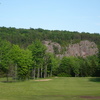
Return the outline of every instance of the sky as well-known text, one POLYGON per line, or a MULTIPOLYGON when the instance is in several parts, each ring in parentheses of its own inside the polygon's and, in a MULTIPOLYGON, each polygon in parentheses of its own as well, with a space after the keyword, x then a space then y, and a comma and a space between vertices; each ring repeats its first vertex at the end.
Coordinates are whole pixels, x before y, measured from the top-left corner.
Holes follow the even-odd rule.
POLYGON ((100 0, 0 0, 0 27, 4 26, 6 27, 25 28, 29 29, 30 28, 41 28, 51 30, 63 30, 72 31, 85 32, 96 33, 100 33, 100 0))

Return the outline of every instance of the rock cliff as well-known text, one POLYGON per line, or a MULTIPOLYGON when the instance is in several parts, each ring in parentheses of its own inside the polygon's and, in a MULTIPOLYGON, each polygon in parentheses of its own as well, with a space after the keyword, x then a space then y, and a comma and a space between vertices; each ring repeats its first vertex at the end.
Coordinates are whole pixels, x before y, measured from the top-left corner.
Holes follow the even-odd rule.
POLYGON ((85 41, 80 41, 82 42, 74 44, 70 44, 66 47, 63 48, 65 48, 64 51, 62 46, 61 48, 61 45, 55 42, 49 41, 43 41, 43 43, 47 48, 47 52, 53 53, 58 57, 62 58, 64 56, 74 56, 78 57, 76 56, 85 57, 93 55, 96 55, 98 53, 98 49, 96 44, 93 42, 87 41, 89 40, 83 40, 85 41))

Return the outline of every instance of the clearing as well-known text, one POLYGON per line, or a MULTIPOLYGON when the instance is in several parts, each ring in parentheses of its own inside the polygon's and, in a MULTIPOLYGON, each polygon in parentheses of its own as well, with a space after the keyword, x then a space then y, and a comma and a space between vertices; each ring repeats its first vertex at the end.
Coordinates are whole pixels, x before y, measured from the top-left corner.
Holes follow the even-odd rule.
MULTIPOLYGON (((18 82, 6 83, 0 82, 0 100, 100 100, 100 78, 96 78, 86 77, 87 78, 79 77, 59 77, 55 78, 47 79, 31 80, 22 82, 18 82)), ((7 80, 5 79, 0 79, 0 81, 3 80, 7 80)))

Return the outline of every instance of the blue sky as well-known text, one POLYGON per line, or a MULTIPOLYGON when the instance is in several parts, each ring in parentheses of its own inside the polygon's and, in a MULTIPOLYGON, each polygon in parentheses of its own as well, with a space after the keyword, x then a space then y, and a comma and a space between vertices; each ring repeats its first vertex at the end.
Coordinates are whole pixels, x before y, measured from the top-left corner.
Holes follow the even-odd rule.
POLYGON ((40 28, 52 30, 65 30, 74 31, 85 32, 96 33, 100 33, 100 0, 0 0, 0 27, 4 26, 7 27, 26 28, 40 28))

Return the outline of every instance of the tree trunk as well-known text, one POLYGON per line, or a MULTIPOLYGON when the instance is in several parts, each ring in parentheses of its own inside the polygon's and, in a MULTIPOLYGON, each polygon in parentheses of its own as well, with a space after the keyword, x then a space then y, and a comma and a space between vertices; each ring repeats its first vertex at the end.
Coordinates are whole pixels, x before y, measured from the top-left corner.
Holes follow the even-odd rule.
POLYGON ((48 77, 47 76, 47 66, 46 64, 44 71, 44 78, 48 77))
POLYGON ((40 74, 40 68, 38 66, 37 73, 37 78, 39 78, 40 74))
POLYGON ((32 76, 35 80, 36 69, 35 67, 32 71, 32 76))
POLYGON ((14 78, 16 81, 17 77, 17 63, 15 66, 15 78, 14 78))
POLYGON ((50 77, 52 77, 52 69, 51 67, 50 77))
POLYGON ((7 83, 9 80, 8 75, 8 71, 6 75, 7 79, 7 83))
POLYGON ((41 66, 41 79, 42 77, 42 70, 43 70, 41 66))
POLYGON ((28 66, 28 81, 30 78, 30 68, 28 66))

